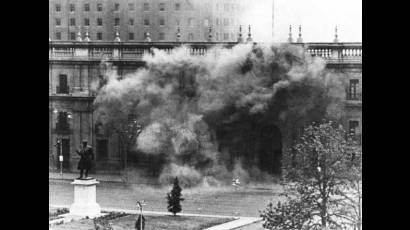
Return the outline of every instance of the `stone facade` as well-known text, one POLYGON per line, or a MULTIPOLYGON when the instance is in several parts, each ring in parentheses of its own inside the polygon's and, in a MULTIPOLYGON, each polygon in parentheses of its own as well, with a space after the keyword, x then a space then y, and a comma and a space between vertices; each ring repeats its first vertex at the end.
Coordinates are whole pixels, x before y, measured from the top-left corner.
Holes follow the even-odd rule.
POLYGON ((246 10, 246 0, 211 0, 207 1, 199 0, 101 0, 94 1, 87 0, 49 0, 49 35, 51 40, 76 40, 79 32, 83 40, 87 30, 90 40, 114 41, 117 29, 121 41, 145 41, 147 31, 152 41, 176 41, 177 28, 180 28, 181 41, 208 41, 209 27, 212 27, 212 36, 215 41, 236 41, 239 28, 243 23, 240 18, 242 12, 246 10))
MULTIPOLYGON (((180 44, 176 43, 139 43, 93 42, 89 43, 69 42, 49 42, 49 49, 49 139, 50 169, 59 168, 58 159, 59 154, 55 146, 58 140, 62 141, 62 151, 64 158, 63 168, 70 170, 76 169, 79 157, 74 151, 79 148, 83 139, 88 139, 89 144, 93 146, 96 158, 96 170, 100 171, 121 169, 123 165, 123 160, 118 140, 115 135, 101 132, 96 121, 93 105, 95 94, 91 89, 93 85, 99 82, 100 76, 105 75, 106 67, 100 62, 107 59, 114 67, 120 76, 133 72, 144 65, 142 61, 142 55, 150 52, 153 47, 165 50, 170 50, 180 44)), ((306 43, 304 44, 295 44, 306 46, 311 53, 322 57, 326 60, 328 68, 346 77, 346 99, 343 103, 344 109, 342 120, 346 129, 353 129, 360 138, 362 131, 362 84, 361 43, 306 43)), ((198 42, 191 44, 190 53, 201 55, 209 48, 217 44, 229 47, 237 43, 222 43, 198 42)), ((290 128, 280 124, 276 124, 282 134, 282 140, 291 139, 291 134, 284 132, 290 128)), ((287 148, 287 141, 283 141, 282 149, 287 148)))

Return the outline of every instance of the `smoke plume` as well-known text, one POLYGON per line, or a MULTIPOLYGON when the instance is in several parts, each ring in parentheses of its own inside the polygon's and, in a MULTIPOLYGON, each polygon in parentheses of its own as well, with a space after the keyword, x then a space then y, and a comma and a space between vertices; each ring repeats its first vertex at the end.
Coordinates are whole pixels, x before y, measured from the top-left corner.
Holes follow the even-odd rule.
MULTIPOLYGON (((231 48, 214 47, 202 56, 189 55, 189 48, 185 47, 176 48, 171 54, 155 49, 153 55, 143 56, 147 66, 125 76, 119 76, 112 70, 106 77, 107 83, 99 91, 95 102, 99 111, 105 118, 103 122, 106 126, 118 129, 130 114, 135 115, 142 126, 142 130, 132 145, 136 154, 146 154, 161 157, 165 161, 159 170, 159 181, 165 183, 177 176, 186 187, 204 183, 217 183, 236 177, 248 182, 251 178, 266 178, 266 173, 255 160, 263 150, 263 144, 256 144, 262 137, 258 134, 273 124, 279 127, 287 127, 286 124, 294 124, 340 113, 340 103, 344 90, 343 83, 338 75, 327 71, 323 60, 312 57, 301 48, 289 45, 263 45, 239 44, 231 48)), ((283 133, 288 131, 281 129, 283 133)))

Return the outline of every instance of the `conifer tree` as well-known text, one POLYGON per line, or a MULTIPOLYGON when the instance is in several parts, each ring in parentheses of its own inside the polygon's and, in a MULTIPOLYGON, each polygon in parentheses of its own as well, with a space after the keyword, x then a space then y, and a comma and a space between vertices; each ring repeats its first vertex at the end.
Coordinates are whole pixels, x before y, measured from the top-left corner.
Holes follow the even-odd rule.
POLYGON ((180 202, 184 200, 184 198, 181 198, 182 194, 181 193, 182 189, 179 185, 179 183, 177 176, 174 180, 173 185, 173 187, 170 193, 167 193, 168 207, 168 211, 174 214, 175 217, 176 213, 181 212, 182 210, 180 202))

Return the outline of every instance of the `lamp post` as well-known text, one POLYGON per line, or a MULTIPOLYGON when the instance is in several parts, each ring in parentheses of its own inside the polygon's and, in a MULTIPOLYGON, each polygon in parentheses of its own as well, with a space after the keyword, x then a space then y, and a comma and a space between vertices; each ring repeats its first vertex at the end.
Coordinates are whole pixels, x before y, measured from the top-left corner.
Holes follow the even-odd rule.
MULTIPOLYGON (((141 209, 140 210, 140 230, 143 230, 143 220, 144 222, 143 217, 142 210, 142 206, 145 206, 146 204, 147 203, 143 200, 139 201, 137 201, 136 204, 137 208, 141 209)), ((137 221, 138 223, 138 218, 137 221)))

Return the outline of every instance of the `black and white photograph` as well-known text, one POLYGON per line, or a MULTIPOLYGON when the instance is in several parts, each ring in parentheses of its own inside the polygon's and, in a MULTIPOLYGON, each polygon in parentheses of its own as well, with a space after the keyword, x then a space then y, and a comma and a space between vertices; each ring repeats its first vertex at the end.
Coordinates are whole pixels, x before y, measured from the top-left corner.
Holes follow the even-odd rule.
POLYGON ((58 230, 301 230, 362 230, 362 0, 49 0, 49 92, 48 96, 49 114, 49 229, 58 230))

